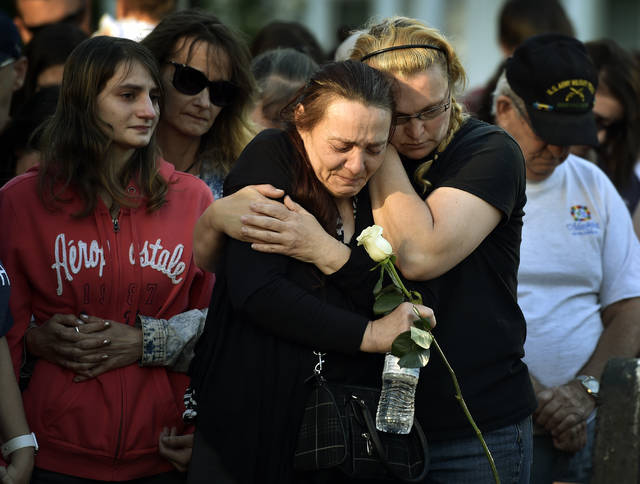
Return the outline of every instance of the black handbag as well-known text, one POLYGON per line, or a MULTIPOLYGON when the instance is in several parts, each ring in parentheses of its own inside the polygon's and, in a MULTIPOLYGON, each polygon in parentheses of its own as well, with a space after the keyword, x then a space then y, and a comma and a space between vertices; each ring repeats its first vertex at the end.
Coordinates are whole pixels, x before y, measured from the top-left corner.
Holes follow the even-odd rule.
POLYGON ((412 483, 423 481, 428 471, 429 456, 427 440, 418 421, 414 417, 414 424, 410 433, 406 435, 393 434, 377 431, 371 411, 377 409, 380 393, 380 389, 338 384, 327 382, 319 371, 309 379, 313 387, 306 406, 294 456, 294 468, 299 471, 315 471, 337 467, 349 477, 357 479, 389 479, 412 483))

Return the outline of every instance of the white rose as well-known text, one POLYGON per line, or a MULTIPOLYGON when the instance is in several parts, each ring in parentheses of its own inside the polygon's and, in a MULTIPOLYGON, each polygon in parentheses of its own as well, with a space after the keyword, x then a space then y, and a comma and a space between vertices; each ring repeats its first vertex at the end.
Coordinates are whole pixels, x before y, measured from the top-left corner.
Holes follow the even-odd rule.
POLYGON ((363 245, 369 256, 376 262, 380 262, 389 257, 393 254, 393 250, 391 244, 382 236, 383 228, 377 225, 373 225, 364 229, 357 238, 358 245, 363 245))

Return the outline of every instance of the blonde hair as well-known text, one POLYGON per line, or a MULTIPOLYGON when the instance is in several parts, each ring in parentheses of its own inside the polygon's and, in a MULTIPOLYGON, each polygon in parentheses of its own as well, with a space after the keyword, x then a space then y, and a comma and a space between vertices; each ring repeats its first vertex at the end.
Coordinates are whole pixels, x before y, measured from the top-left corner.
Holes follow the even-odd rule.
MULTIPOLYGON (((392 17, 369 25, 366 31, 359 36, 351 53, 351 58, 358 60, 371 53, 394 46, 417 45, 433 46, 434 48, 419 47, 394 50, 369 57, 364 61, 374 68, 393 75, 410 76, 424 71, 434 66, 438 66, 446 73, 451 94, 451 113, 447 133, 437 148, 437 154, 446 148, 456 132, 468 117, 463 107, 456 99, 456 95, 463 92, 466 86, 466 75, 463 67, 453 48, 447 40, 437 29, 429 27, 418 20, 405 17, 392 17)), ((413 177, 424 186, 424 174, 431 164, 431 160, 417 167, 413 177)))

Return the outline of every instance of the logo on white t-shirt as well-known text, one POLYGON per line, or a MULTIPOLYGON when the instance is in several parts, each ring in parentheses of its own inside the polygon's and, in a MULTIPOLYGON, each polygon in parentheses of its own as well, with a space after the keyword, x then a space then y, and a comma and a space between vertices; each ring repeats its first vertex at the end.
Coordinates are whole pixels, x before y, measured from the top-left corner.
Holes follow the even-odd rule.
POLYGON ((567 228, 571 234, 580 236, 585 235, 596 235, 600 233, 600 225, 598 222, 592 221, 591 213, 588 207, 584 205, 575 205, 570 207, 570 212, 573 222, 566 225, 567 228))

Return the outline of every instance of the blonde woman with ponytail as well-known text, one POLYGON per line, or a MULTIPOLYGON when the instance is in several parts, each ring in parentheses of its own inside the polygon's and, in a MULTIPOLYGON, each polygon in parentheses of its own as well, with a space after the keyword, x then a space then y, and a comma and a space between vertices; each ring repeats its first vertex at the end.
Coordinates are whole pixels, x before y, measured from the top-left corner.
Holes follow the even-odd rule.
MULTIPOLYGON (((384 163, 368 184, 375 219, 394 248, 399 270, 421 293, 437 295, 434 310, 440 324, 433 330, 459 379, 466 402, 491 451, 502 482, 528 483, 532 456, 531 415, 537 406, 526 365, 521 361, 526 330, 525 321, 516 299, 520 243, 525 201, 525 169, 523 155, 514 140, 501 129, 467 116, 456 99, 465 86, 465 72, 452 46, 441 33, 412 18, 393 17, 369 26, 356 42, 351 56, 395 78, 395 127, 384 163)), ((272 188, 262 186, 213 203, 196 225, 195 256, 198 264, 211 265, 222 233, 253 242, 253 249, 297 257, 331 274, 355 259, 340 241, 322 236, 318 222, 287 197, 284 206, 259 195, 283 196, 272 188)), ((416 416, 428 433, 431 459, 427 482, 495 482, 481 445, 456 403, 449 374, 440 359, 434 356, 422 371, 416 395, 416 416)))

